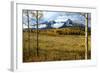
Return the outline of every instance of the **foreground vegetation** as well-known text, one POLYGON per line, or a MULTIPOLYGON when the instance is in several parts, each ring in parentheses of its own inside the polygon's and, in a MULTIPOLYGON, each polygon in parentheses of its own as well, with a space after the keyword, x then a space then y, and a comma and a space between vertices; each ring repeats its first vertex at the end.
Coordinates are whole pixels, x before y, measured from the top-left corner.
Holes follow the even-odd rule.
MULTIPOLYGON (((84 30, 74 29, 73 30, 71 29, 72 30, 66 29, 49 29, 47 30, 42 30, 38 31, 38 47, 37 46, 37 33, 36 33, 37 31, 35 30, 29 32, 31 33, 27 32, 23 32, 23 62, 34 62, 47 61, 51 61, 66 60, 83 60, 85 57, 85 35, 84 30), (37 47, 38 49, 38 55, 37 52, 37 47), (30 35, 30 39, 29 37, 30 35)), ((91 42, 91 38, 89 35, 88 40, 89 38, 88 45, 88 49, 89 47, 88 54, 88 59, 92 58, 91 57, 91 53, 89 52, 91 52, 90 45, 91 47, 90 43, 91 44, 90 40, 91 42)))

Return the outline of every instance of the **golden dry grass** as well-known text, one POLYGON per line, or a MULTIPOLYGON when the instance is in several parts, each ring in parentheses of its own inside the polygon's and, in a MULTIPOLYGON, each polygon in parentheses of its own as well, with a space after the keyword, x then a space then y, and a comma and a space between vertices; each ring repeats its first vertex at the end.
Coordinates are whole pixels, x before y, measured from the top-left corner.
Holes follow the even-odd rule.
MULTIPOLYGON (((37 54, 37 36, 35 35, 38 35, 34 32, 30 32, 30 45, 29 43, 28 32, 23 32, 23 62, 31 62, 50 61, 66 60, 83 60, 85 57, 85 35, 59 35, 53 32, 52 31, 52 30, 47 31, 49 30, 44 31, 44 29, 42 32, 42 29, 40 33, 39 31, 39 36, 38 40, 39 38, 38 51, 38 57, 37 54)), ((91 53, 90 53, 91 51, 90 43, 91 45, 90 40, 91 40, 89 35, 88 48, 89 48, 88 53, 88 59, 92 58, 91 57, 91 53)))

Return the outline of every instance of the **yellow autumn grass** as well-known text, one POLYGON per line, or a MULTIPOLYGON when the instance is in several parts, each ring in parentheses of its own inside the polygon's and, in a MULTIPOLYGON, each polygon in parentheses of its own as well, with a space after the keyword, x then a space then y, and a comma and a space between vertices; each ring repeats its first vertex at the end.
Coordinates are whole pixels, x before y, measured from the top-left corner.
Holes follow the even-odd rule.
MULTIPOLYGON (((27 33, 29 32, 23 32, 23 62, 31 62, 50 61, 66 60, 83 60, 85 57, 85 35, 57 35, 54 33, 52 33, 56 35, 51 36, 53 35, 48 35, 48 32, 46 29, 47 32, 45 33, 39 33, 38 38, 39 42, 38 40, 38 57, 37 54, 37 34, 33 32, 27 33), (29 41, 28 35, 30 35, 30 39, 29 41), (30 40, 30 45, 29 43, 30 40)), ((88 51, 88 59, 92 58, 91 57, 91 53, 89 52, 91 52, 90 45, 91 47, 90 43, 91 44, 90 40, 91 40, 89 35, 88 39, 89 39, 88 43, 89 41, 88 46, 89 50, 88 51)))

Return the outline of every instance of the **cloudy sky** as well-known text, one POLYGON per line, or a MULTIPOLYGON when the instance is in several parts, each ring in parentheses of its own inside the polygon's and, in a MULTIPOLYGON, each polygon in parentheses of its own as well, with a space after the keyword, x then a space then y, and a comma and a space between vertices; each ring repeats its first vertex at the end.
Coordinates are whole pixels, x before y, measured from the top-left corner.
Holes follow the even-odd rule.
MULTIPOLYGON (((81 24, 85 24, 85 17, 79 13, 73 12, 62 12, 48 11, 39 11, 39 15, 38 13, 39 17, 39 23, 42 23, 48 21, 46 22, 52 21, 59 22, 64 22, 68 20, 69 19, 70 19, 74 22, 81 23, 81 24)), ((37 24, 36 23, 36 11, 32 10, 30 10, 29 12, 28 10, 29 18, 29 24, 31 25, 37 24)), ((23 14, 22 19, 23 17, 22 21, 23 19, 23 24, 26 25, 28 24, 27 21, 27 10, 23 10, 23 14)), ((91 17, 89 13, 89 15, 89 25, 90 27, 90 23, 91 17)), ((56 26, 57 27, 61 26, 60 25, 60 23, 56 26)), ((83 14, 84 14, 84 13, 83 12, 83 14)), ((44 25, 43 24, 43 26, 44 26, 44 25)))

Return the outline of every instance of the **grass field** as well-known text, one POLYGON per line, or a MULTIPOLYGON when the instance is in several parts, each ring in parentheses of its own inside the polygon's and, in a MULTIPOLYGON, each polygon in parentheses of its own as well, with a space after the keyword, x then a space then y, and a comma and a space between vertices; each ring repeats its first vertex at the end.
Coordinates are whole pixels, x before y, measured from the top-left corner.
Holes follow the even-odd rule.
MULTIPOLYGON (((46 30, 44 34, 44 29, 42 32, 42 29, 40 33, 39 31, 38 40, 39 40, 38 43, 38 48, 37 45, 37 34, 34 32, 29 32, 31 33, 25 32, 23 32, 23 62, 34 62, 47 61, 51 61, 66 60, 83 60, 85 57, 85 35, 60 35, 53 32, 52 33, 54 34, 52 34, 46 30), (37 53, 37 47, 38 49, 38 56, 37 53), (30 38, 27 37, 30 36, 30 38)), ((89 35, 88 40, 88 59, 92 58, 91 57, 91 48, 90 50, 91 46, 90 48, 91 44, 90 46, 91 42, 91 38, 89 35)), ((51 31, 50 29, 49 31, 51 31)))

